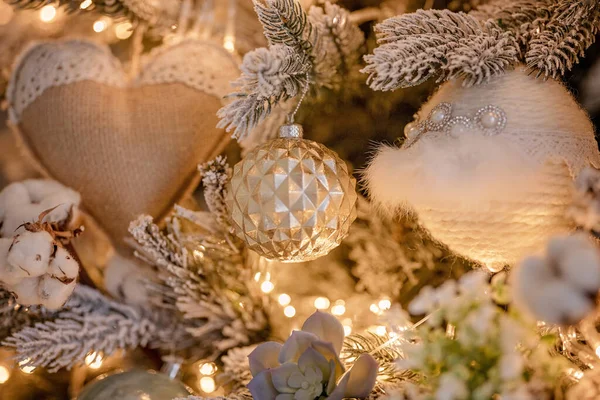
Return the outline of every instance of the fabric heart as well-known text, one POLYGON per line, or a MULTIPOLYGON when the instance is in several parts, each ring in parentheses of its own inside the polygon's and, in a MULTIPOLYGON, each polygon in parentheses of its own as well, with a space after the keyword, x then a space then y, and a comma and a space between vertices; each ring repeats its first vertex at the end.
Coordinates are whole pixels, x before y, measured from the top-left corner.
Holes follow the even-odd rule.
POLYGON ((237 63, 227 51, 218 45, 198 40, 188 39, 176 44, 156 49, 145 58, 139 75, 130 79, 107 47, 90 42, 74 40, 36 44, 24 52, 15 66, 7 93, 11 122, 24 148, 44 174, 80 192, 86 209, 104 229, 117 245, 127 236, 128 225, 138 214, 147 213, 158 219, 166 215, 174 204, 197 185, 196 165, 218 155, 229 139, 225 132, 215 128, 217 124, 216 112, 221 106, 221 99, 229 90, 229 82, 238 76, 237 63))

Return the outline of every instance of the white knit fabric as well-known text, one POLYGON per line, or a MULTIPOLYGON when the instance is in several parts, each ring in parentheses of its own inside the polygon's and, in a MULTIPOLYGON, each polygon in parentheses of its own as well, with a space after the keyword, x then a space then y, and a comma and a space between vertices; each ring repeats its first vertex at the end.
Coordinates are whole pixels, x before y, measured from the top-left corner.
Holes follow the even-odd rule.
POLYGON ((119 60, 111 54, 110 49, 104 45, 88 41, 70 40, 33 44, 16 63, 20 68, 19 74, 13 74, 7 91, 10 106, 9 110, 12 123, 19 124, 22 112, 48 89, 86 80, 117 87, 138 86, 169 83, 182 83, 197 90, 222 98, 230 92, 230 82, 237 78, 237 61, 221 46, 210 42, 188 39, 172 45, 159 47, 143 58, 142 72, 131 81, 124 71, 119 60), (23 75, 29 79, 23 80, 23 75))
POLYGON ((392 212, 415 210, 422 224, 437 239, 459 254, 483 263, 493 270, 514 264, 522 257, 540 249, 550 236, 572 229, 570 222, 564 217, 570 201, 573 177, 586 165, 600 166, 600 158, 591 121, 563 86, 559 82, 537 80, 520 68, 494 80, 490 84, 467 88, 462 87, 459 82, 445 83, 419 113, 418 119, 425 120, 433 108, 443 102, 452 103, 453 116, 471 115, 483 106, 494 105, 504 110, 508 119, 506 128, 496 136, 486 138, 479 132, 470 132, 473 140, 488 148, 489 160, 472 162, 473 173, 467 173, 472 161, 469 156, 468 137, 452 138, 441 132, 426 132, 408 149, 384 147, 375 157, 366 172, 368 188, 375 203, 392 212), (436 179, 421 181, 430 163, 440 163, 432 167, 436 179), (429 145, 448 142, 448 147, 438 147, 435 153, 428 150, 429 145), (456 142, 456 154, 446 154, 439 151, 446 148, 452 153, 452 140, 456 142), (503 161, 504 149, 510 156, 503 161), (434 188, 425 187, 433 181, 434 188), (432 153, 440 156, 430 159, 432 153))

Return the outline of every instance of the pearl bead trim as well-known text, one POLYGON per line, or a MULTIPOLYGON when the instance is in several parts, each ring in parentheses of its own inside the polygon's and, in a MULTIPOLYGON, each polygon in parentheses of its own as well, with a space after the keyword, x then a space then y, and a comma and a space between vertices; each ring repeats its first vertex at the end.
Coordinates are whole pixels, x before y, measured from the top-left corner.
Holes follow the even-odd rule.
POLYGON ((477 128, 481 130, 485 135, 490 136, 499 134, 504 130, 507 124, 507 116, 502 108, 492 105, 488 105, 479 109, 473 116, 453 116, 453 109, 452 104, 443 102, 433 108, 425 121, 418 121, 418 118, 413 122, 407 125, 405 129, 406 147, 409 147, 417 141, 422 134, 428 131, 435 132, 444 132, 448 134, 452 134, 453 128, 458 125, 462 125, 469 129, 477 128))

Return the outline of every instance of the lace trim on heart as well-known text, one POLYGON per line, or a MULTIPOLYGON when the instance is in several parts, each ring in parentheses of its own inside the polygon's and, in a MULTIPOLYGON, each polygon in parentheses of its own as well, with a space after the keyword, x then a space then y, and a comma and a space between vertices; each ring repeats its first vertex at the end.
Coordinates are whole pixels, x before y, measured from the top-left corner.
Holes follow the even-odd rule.
POLYGON ((231 90, 230 82, 236 79, 239 74, 236 60, 222 46, 207 42, 199 42, 193 39, 188 39, 169 47, 160 47, 145 57, 145 63, 139 76, 135 81, 135 85, 142 85, 180 82, 198 90, 223 99, 231 90))
POLYGON ((109 52, 108 48, 101 47, 91 42, 79 41, 37 43, 25 50, 16 62, 7 90, 7 97, 9 104, 9 115, 12 123, 18 123, 24 109, 28 106, 46 90, 50 88, 85 80, 89 80, 113 86, 122 87, 126 85, 127 79, 118 60, 109 52))
POLYGON ((47 89, 86 80, 117 87, 148 85, 179 82, 195 89, 215 96, 221 99, 230 91, 230 81, 236 79, 238 74, 237 62, 225 49, 212 43, 189 39, 173 45, 160 47, 146 56, 141 73, 134 80, 130 81, 119 60, 113 56, 108 47, 91 42, 74 40, 34 44, 22 53, 14 67, 7 92, 7 97, 9 104, 9 116, 12 123, 18 124, 25 109, 47 89))

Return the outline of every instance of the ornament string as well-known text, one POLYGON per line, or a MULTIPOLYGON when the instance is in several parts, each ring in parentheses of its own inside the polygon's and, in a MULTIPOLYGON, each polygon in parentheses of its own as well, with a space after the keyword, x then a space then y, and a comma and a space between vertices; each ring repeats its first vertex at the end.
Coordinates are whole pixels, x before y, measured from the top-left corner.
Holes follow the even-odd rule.
POLYGON ((136 28, 133 35, 132 42, 131 52, 132 52, 130 68, 130 75, 131 79, 132 79, 139 74, 141 61, 141 55, 143 51, 143 39, 147 25, 141 22, 136 28))
POLYGON ((308 92, 310 85, 310 76, 308 72, 307 71, 306 78, 306 82, 299 100, 294 110, 287 116, 287 120, 288 124, 294 124, 295 115, 296 115, 300 107, 308 92))

